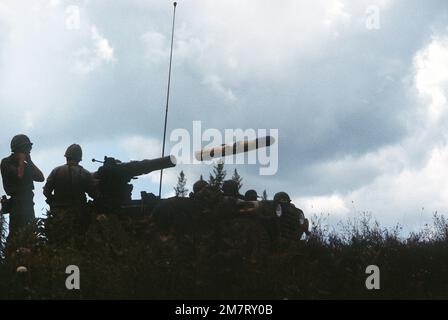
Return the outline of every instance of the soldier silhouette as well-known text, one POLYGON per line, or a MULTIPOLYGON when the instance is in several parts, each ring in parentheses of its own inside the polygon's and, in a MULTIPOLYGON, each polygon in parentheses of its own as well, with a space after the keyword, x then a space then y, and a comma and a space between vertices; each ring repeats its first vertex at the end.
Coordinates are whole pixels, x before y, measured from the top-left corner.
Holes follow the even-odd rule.
POLYGON ((86 193, 93 198, 95 197, 95 191, 94 180, 92 174, 81 166, 78 164, 82 159, 82 148, 77 144, 72 144, 67 149, 64 156, 66 157, 66 164, 56 167, 50 174, 43 189, 43 192, 47 199, 51 210, 62 208, 81 208, 87 203, 86 193))
POLYGON ((0 165, 4 191, 11 197, 8 206, 10 215, 9 224, 9 234, 8 238, 14 237, 18 231, 25 227, 30 222, 35 218, 34 205, 33 199, 34 181, 42 183, 45 179, 43 173, 33 162, 30 155, 33 144, 25 134, 20 134, 13 137, 11 141, 11 150, 12 154, 2 160, 0 165))
POLYGON ((244 200, 247 201, 256 201, 258 200, 258 196, 256 190, 252 189, 248 190, 247 190, 244 196, 244 200))
POLYGON ((278 224, 278 233, 280 240, 289 241, 295 239, 297 240, 301 238, 303 234, 309 235, 309 221, 305 217, 303 211, 292 204, 289 195, 285 192, 277 192, 274 197, 274 206, 276 213, 278 224))
POLYGON ((82 148, 77 144, 72 144, 67 149, 64 156, 66 157, 66 164, 56 167, 50 174, 43 189, 43 192, 50 206, 50 211, 45 222, 45 227, 49 241, 61 243, 67 240, 66 235, 61 235, 60 231, 63 227, 71 236, 82 238, 90 224, 90 216, 86 208, 87 199, 86 193, 93 198, 95 197, 95 190, 94 179, 91 173, 78 164, 82 159, 82 148))

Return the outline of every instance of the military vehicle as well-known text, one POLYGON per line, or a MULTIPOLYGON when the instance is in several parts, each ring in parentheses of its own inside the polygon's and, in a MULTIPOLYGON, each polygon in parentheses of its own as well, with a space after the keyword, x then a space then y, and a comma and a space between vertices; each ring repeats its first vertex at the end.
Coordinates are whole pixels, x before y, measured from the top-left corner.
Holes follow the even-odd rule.
POLYGON ((153 193, 141 192, 141 199, 132 199, 133 186, 130 182, 139 176, 150 173, 154 171, 174 167, 176 164, 176 157, 171 155, 164 157, 137 161, 123 162, 114 158, 105 156, 103 162, 92 158, 92 162, 98 162, 103 164, 93 175, 97 185, 98 195, 94 202, 95 207, 101 212, 114 213, 124 213, 129 214, 138 213, 149 214, 159 199, 153 193))
MULTIPOLYGON (((221 247, 226 247, 230 243, 234 243, 231 247, 244 251, 250 256, 256 256, 263 255, 277 247, 277 239, 282 233, 278 224, 285 219, 278 219, 282 214, 282 210, 278 205, 277 201, 247 201, 216 190, 207 190, 201 195, 188 198, 177 198, 161 199, 152 193, 141 192, 141 199, 132 199, 132 193, 133 187, 130 181, 141 175, 176 166, 176 159, 174 155, 150 160, 132 161, 124 163, 111 157, 106 157, 94 175, 100 195, 95 199, 94 204, 98 213, 117 213, 136 217, 142 215, 148 217, 155 227, 165 236, 169 234, 178 239, 185 237, 200 237, 211 232, 216 235, 221 234, 223 239, 214 239, 215 244, 226 243, 221 247), (225 239, 233 239, 231 242, 225 239)), ((243 148, 244 152, 257 148, 269 146, 272 139, 265 137, 249 143, 245 141, 237 143, 243 145, 250 145, 252 148, 243 148)), ((203 160, 213 148, 196 152, 203 160)), ((232 147, 226 155, 237 154, 240 150, 232 147)), ((300 229, 299 224, 304 224, 297 218, 295 231, 300 229)), ((298 240, 299 236, 298 231, 292 237, 298 240)))

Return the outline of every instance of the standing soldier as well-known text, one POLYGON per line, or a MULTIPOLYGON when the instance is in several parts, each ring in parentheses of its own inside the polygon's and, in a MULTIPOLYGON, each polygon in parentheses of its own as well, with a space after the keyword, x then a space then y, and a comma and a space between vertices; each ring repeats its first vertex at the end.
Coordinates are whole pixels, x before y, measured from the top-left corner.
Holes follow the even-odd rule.
POLYGON ((82 148, 77 144, 72 144, 67 149, 64 156, 66 157, 66 164, 55 168, 51 172, 43 189, 43 192, 46 197, 52 211, 59 208, 81 208, 85 206, 87 200, 86 197, 86 192, 92 199, 95 195, 93 175, 78 164, 82 159, 82 148))
POLYGON ((93 198, 95 195, 93 175, 78 164, 82 159, 82 148, 77 144, 72 144, 67 149, 64 156, 66 157, 66 164, 56 167, 50 174, 43 189, 43 192, 50 206, 50 211, 47 216, 45 223, 46 236, 50 242, 61 244, 66 241, 70 241, 73 237, 82 239, 90 223, 90 217, 86 210, 86 192, 93 198))
POLYGON ((11 141, 11 150, 12 154, 2 160, 0 166, 4 190, 11 198, 9 204, 10 215, 9 228, 9 237, 13 237, 18 231, 24 227, 35 218, 34 205, 33 199, 34 181, 41 182, 45 180, 44 176, 40 169, 35 165, 31 159, 30 153, 33 145, 28 137, 22 133, 13 137, 11 141))

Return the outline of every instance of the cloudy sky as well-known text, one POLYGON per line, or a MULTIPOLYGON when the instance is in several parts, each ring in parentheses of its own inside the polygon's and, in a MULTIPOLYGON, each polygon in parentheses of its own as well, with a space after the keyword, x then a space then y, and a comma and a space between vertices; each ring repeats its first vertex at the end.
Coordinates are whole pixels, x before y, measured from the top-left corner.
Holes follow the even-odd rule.
MULTIPOLYGON (((177 10, 168 134, 177 127, 192 131, 192 121, 201 120, 203 128, 279 129, 279 169, 275 176, 259 176, 257 165, 227 165, 229 173, 236 167, 244 177, 243 193, 247 188, 266 189, 270 196, 281 190, 287 191, 307 214, 328 213, 333 220, 356 216, 361 212, 370 212, 384 225, 400 224, 411 230, 429 220, 433 212, 448 213, 448 100, 448 6, 445 0, 318 0, 312 1, 278 0, 180 0, 177 10)), ((33 160, 48 174, 53 167, 64 162, 63 153, 68 144, 76 142, 83 146, 85 155, 83 165, 93 172, 97 166, 89 161, 93 157, 114 156, 124 160, 156 157, 160 156, 166 93, 173 2, 165 0, 72 0, 1 0, 0 5, 0 154, 8 155, 10 138, 17 133, 27 133, 34 142, 33 160)), ((207 174, 211 167, 203 165, 183 165, 165 171, 164 195, 170 196, 180 169, 186 172, 189 187, 201 174, 207 174)), ((145 190, 157 193, 158 173, 153 173, 136 182, 136 191, 145 190)), ((41 193, 42 184, 36 185, 36 213, 41 216, 46 210, 41 193)))

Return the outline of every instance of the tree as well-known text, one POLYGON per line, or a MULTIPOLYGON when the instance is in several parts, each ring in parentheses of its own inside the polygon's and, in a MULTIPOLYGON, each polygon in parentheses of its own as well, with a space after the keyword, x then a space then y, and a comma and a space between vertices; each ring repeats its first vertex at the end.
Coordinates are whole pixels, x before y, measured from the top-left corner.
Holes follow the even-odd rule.
POLYGON ((268 196, 266 190, 264 190, 262 196, 262 200, 268 200, 268 196))
POLYGON ((241 176, 238 173, 237 169, 235 167, 233 175, 231 179, 232 180, 236 182, 237 182, 238 186, 238 191, 240 190, 243 184, 242 185, 242 180, 243 180, 241 176))
POLYGON ((213 189, 217 190, 221 190, 226 174, 226 172, 224 169, 224 164, 222 161, 218 161, 215 165, 213 169, 213 174, 210 174, 209 180, 209 184, 213 189))
POLYGON ((176 197, 186 197, 188 193, 188 189, 184 186, 186 186, 186 180, 185 175, 183 171, 181 171, 179 176, 178 179, 177 185, 174 189, 175 191, 176 197))

